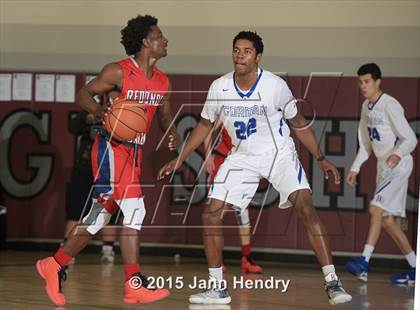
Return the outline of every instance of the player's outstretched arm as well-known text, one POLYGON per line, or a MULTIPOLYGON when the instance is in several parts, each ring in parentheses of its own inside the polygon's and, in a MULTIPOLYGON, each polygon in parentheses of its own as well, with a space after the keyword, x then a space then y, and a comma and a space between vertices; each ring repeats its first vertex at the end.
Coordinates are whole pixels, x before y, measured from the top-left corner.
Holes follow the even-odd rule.
POLYGON ((120 66, 116 63, 112 63, 105 66, 100 73, 100 74, 79 90, 76 96, 76 104, 84 110, 95 115, 97 117, 102 118, 107 108, 107 107, 96 104, 94 97, 97 95, 101 95, 117 89, 119 90, 121 88, 121 84, 123 77, 123 72, 120 66))
POLYGON ((202 118, 193 130, 184 144, 181 148, 179 156, 162 167, 159 171, 158 176, 158 180, 161 179, 170 174, 174 171, 180 168, 182 164, 195 149, 201 145, 206 137, 212 132, 213 124, 207 119, 202 118))
POLYGON ((318 144, 314 133, 311 127, 307 126, 308 122, 305 117, 301 114, 297 112, 296 116, 288 120, 292 126, 292 128, 296 128, 295 131, 296 136, 315 158, 317 158, 320 169, 324 172, 326 180, 328 177, 328 173, 333 173, 335 183, 339 184, 341 180, 340 174, 335 165, 330 162, 323 156, 318 144))

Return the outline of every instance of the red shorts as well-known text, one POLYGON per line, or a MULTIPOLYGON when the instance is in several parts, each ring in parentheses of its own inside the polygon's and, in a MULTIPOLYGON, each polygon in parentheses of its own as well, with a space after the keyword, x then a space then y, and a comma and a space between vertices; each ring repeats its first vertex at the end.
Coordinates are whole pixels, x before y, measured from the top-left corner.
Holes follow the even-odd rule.
POLYGON ((123 144, 105 137, 100 134, 96 136, 91 152, 92 169, 94 178, 94 185, 92 197, 104 206, 110 213, 114 213, 118 207, 114 201, 131 198, 139 198, 143 196, 140 184, 142 151, 140 145, 138 149, 137 160, 137 167, 134 157, 136 147, 123 144))

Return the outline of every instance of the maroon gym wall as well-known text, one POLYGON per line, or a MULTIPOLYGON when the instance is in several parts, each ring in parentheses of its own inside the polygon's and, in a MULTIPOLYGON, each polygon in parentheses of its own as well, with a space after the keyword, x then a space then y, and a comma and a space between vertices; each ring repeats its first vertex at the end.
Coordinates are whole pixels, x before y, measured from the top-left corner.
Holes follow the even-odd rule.
MULTIPOLYGON (((70 113, 79 111, 73 103, 18 102, 0 102, 0 126, 2 133, 0 142, 2 167, 6 167, 18 183, 29 183, 41 172, 28 166, 34 155, 52 161, 51 167, 44 163, 49 175, 42 189, 30 197, 24 193, 16 194, 11 187, 4 184, 7 180, 2 179, 3 201, 7 208, 7 237, 12 238, 61 238, 63 234, 64 216, 65 188, 70 179, 74 158, 76 139, 67 129, 70 113), (42 141, 29 121, 25 121, 27 113, 38 119, 42 116, 46 125, 47 140, 42 141)), ((185 202, 176 202, 172 188, 166 187, 168 180, 156 182, 156 172, 161 165, 176 155, 162 147, 156 151, 156 146, 162 135, 155 121, 144 150, 143 175, 146 208, 147 212, 142 233, 142 242, 153 242, 191 244, 201 244, 200 216, 201 208, 199 203, 189 207, 185 202)), ((307 99, 315 106, 317 114, 316 126, 327 128, 323 137, 325 143, 324 152, 334 161, 334 156, 346 158, 345 164, 337 164, 338 168, 350 167, 356 149, 345 149, 346 141, 357 141, 357 122, 362 101, 355 77, 312 77, 307 99)), ((357 193, 358 201, 354 195, 354 204, 340 205, 340 198, 346 185, 336 186, 329 182, 317 186, 322 189, 322 197, 318 198, 319 192, 314 192, 315 202, 322 201, 319 213, 331 236, 332 248, 338 251, 361 251, 366 236, 368 225, 367 205, 374 189, 376 168, 374 159, 370 158, 361 171, 357 193)), ((282 210, 277 208, 277 201, 260 211, 259 207, 250 207, 252 224, 258 221, 253 243, 255 247, 299 249, 310 249, 303 226, 299 223, 292 209, 282 210)), ((191 127, 198 118, 210 83, 217 76, 193 75, 173 75, 171 79, 173 87, 172 108, 176 123, 191 127)), ((420 127, 420 78, 385 78, 383 82, 384 91, 397 98, 404 107, 407 118, 418 135, 420 127)), ((418 146, 414 152, 415 164, 409 187, 408 210, 415 210, 418 196, 420 169, 420 154, 418 146)), ((317 168, 306 150, 296 141, 296 146, 309 181, 314 185, 317 168)), ((309 77, 285 77, 295 96, 300 99, 305 92, 309 77)), ((379 253, 399 253, 398 249, 384 233, 377 247, 379 253)), ((196 171, 193 167, 183 167, 178 173, 184 185, 193 183, 196 171)), ((408 211, 409 229, 407 233, 411 242, 415 242, 417 212, 408 211)), ((236 229, 226 229, 226 245, 238 245, 238 237, 236 229)), ((74 73, 76 77, 76 89, 80 88, 85 79, 85 73, 74 73)), ((226 224, 235 225, 234 217, 229 215, 226 224)))

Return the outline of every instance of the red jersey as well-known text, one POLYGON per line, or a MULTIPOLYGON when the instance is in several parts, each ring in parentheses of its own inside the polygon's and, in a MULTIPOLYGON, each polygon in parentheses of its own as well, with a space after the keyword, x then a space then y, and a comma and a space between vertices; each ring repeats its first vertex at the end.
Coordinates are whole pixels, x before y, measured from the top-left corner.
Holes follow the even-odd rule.
POLYGON ((123 71, 123 78, 122 87, 119 98, 124 98, 131 101, 136 101, 144 106, 147 111, 148 123, 146 133, 139 136, 133 143, 144 144, 146 138, 146 134, 150 129, 157 107, 162 104, 162 100, 168 90, 169 84, 169 80, 167 76, 155 66, 153 70, 153 75, 151 79, 147 79, 147 78, 134 59, 130 57, 119 61, 118 63, 121 67, 123 71))
MULTIPOLYGON (((138 198, 143 196, 140 184, 141 176, 141 169, 142 149, 140 148, 136 151, 134 147, 123 144, 115 140, 109 140, 104 135, 98 134, 92 148, 92 166, 95 179, 95 185, 93 194, 93 198, 96 199, 111 213, 115 212, 117 206, 115 202, 123 199, 138 198)), ((148 121, 146 132, 135 139, 132 143, 140 144, 144 144, 146 138, 146 134, 150 129, 157 107, 161 104, 164 96, 168 90, 169 84, 169 78, 157 68, 154 66, 152 79, 147 79, 135 61, 131 57, 118 62, 123 71, 123 77, 122 88, 119 97, 127 100, 139 102, 147 111, 148 121)))
POLYGON ((233 147, 231 139, 227 131, 223 126, 220 131, 217 135, 213 151, 217 154, 227 157, 233 147))

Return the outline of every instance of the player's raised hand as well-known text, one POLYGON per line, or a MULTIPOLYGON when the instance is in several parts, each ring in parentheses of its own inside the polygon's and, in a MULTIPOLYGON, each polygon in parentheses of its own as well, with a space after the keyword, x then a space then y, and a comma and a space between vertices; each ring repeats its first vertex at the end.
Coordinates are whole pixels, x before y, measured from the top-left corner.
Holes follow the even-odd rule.
POLYGON ((160 180, 169 175, 174 171, 180 168, 182 164, 182 162, 178 159, 180 158, 176 158, 166 164, 159 170, 158 174, 157 179, 160 180))
POLYGON ((387 158, 386 162, 387 166, 392 169, 396 167, 399 163, 401 159, 398 155, 394 154, 392 154, 387 158))
POLYGON ((341 177, 339 172, 335 165, 333 164, 329 161, 325 159, 322 160, 318 162, 321 170, 324 172, 326 180, 327 178, 328 180, 328 173, 332 173, 334 177, 334 180, 335 184, 340 184, 341 180, 341 177))
POLYGON ((206 160, 205 163, 205 169, 208 174, 212 174, 212 172, 213 172, 215 168, 214 159, 214 155, 212 155, 210 154, 206 160))
POLYGON ((356 178, 358 174, 358 173, 354 171, 349 171, 348 175, 347 173, 347 179, 346 177, 347 182, 350 186, 355 187, 356 183, 357 184, 356 178))
POLYGON ((180 138, 178 134, 176 132, 174 133, 169 134, 169 140, 168 147, 170 151, 176 150, 180 142, 180 138))

